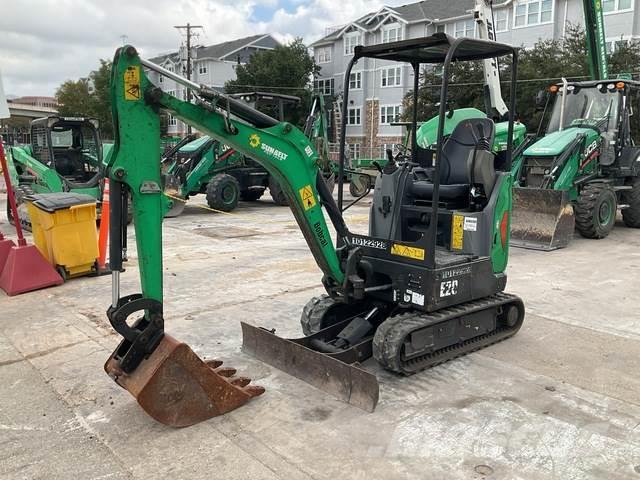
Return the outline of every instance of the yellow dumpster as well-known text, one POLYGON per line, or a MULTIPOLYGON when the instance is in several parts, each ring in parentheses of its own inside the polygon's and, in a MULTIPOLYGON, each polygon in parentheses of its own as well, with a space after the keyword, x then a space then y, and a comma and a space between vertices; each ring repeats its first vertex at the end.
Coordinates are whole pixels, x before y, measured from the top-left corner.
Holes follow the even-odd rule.
POLYGON ((57 193, 35 194, 29 197, 28 210, 31 221, 34 243, 43 256, 51 263, 65 280, 72 277, 97 273, 96 265, 99 254, 96 224, 96 202, 94 197, 82 194, 61 192, 57 193))

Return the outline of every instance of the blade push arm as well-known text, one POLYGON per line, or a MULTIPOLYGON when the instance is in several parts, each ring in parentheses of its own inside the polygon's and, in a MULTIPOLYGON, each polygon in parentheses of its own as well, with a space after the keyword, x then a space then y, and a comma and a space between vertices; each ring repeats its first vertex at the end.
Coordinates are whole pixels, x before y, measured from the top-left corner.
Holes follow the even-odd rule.
POLYGON ((162 302, 162 242, 161 227, 163 215, 167 210, 169 200, 162 194, 160 166, 158 158, 160 132, 159 109, 165 109, 174 116, 260 163, 280 184, 287 196, 295 218, 319 266, 325 275, 324 285, 341 285, 345 278, 323 214, 322 205, 326 207, 337 230, 346 229, 334 210, 333 198, 318 195, 324 184, 317 168, 318 155, 302 132, 285 122, 280 123, 246 106, 238 107, 237 103, 203 87, 198 90, 199 104, 184 102, 164 93, 150 82, 143 69, 143 63, 133 47, 127 46, 118 50, 113 63, 111 87, 114 126, 116 131, 114 153, 108 165, 110 177, 113 181, 126 184, 131 194, 143 296, 162 302), (232 118, 230 114, 253 121, 254 125, 232 118))

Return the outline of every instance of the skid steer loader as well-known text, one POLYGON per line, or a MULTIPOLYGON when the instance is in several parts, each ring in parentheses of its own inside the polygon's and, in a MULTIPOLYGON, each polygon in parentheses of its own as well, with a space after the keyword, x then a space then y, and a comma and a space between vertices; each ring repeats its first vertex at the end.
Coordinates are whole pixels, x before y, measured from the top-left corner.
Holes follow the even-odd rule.
MULTIPOLYGON (((305 134, 286 122, 280 122, 210 88, 196 84, 139 57, 132 45, 119 48, 113 62, 111 89, 116 138, 108 169, 111 182, 111 227, 112 304, 106 315, 114 328, 124 339, 104 365, 108 374, 135 397, 146 412, 167 425, 186 426, 234 409, 264 391, 219 362, 204 363, 190 348, 164 333, 162 282, 162 220, 171 203, 162 193, 160 168, 157 159, 160 124, 157 111, 161 108, 263 165, 278 180, 289 201, 289 205, 321 272, 326 295, 310 300, 301 313, 304 337, 292 340, 278 337, 274 331, 242 322, 243 350, 362 409, 373 411, 379 398, 377 378, 359 365, 372 356, 387 369, 400 374, 412 374, 508 338, 519 330, 525 315, 523 300, 506 292, 512 181, 510 173, 514 117, 510 114, 506 154, 498 164, 491 148, 496 129, 492 119, 471 117, 460 122, 444 142, 443 136, 448 83, 452 62, 510 56, 512 60, 510 111, 514 111, 518 51, 509 45, 469 38, 453 38, 440 33, 428 37, 356 48, 345 74, 344 109, 348 104, 350 70, 361 59, 408 63, 413 67, 416 91, 422 64, 442 64, 443 80, 439 128, 434 150, 418 148, 414 115, 411 157, 397 163, 391 159, 376 180, 368 235, 351 233, 343 218, 343 188, 335 202, 318 167, 318 154, 305 134), (126 228, 121 219, 129 191, 132 199, 142 293, 120 296, 120 246, 126 228), (144 72, 145 67, 169 77, 195 91, 197 104, 187 103, 165 93, 150 83, 144 72), (334 243, 327 225, 327 217, 338 235, 334 243)), ((343 130, 338 178, 342 188, 346 137, 343 130)))

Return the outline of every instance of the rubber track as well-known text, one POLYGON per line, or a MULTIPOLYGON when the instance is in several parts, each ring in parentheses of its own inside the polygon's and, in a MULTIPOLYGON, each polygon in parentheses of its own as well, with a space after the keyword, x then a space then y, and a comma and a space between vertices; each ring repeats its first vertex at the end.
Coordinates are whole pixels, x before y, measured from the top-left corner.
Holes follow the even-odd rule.
POLYGON ((429 314, 414 311, 391 317, 379 326, 373 339, 373 354, 377 361, 386 368, 392 371, 408 375, 440 364, 478 350, 515 335, 523 323, 523 314, 514 327, 501 327, 490 333, 481 335, 457 344, 404 361, 401 357, 404 341, 412 332, 456 319, 466 314, 498 306, 510 304, 522 304, 520 298, 514 295, 501 293, 489 297, 448 308, 429 314))

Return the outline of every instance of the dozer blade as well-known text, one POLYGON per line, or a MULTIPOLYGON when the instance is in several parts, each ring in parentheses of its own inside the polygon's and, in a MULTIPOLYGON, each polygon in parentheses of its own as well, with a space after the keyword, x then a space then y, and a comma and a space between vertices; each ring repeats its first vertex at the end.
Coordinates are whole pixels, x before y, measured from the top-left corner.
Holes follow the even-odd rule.
MULTIPOLYGON (((310 348, 316 338, 322 337, 324 332, 336 327, 331 327, 308 337, 297 339, 287 339, 279 337, 271 331, 241 322, 243 337, 243 351, 270 365, 312 385, 317 388, 334 396, 338 399, 372 413, 379 399, 379 386, 376 376, 354 365, 357 361, 371 356, 371 339, 342 354, 323 353, 310 348)), ((341 330, 345 325, 341 322, 337 327, 341 330)))
POLYGON ((575 222, 574 212, 567 191, 530 188, 517 188, 513 188, 513 205, 511 221, 511 245, 517 247, 549 251, 567 246, 573 237, 575 222))
POLYGON ((179 216, 184 211, 186 204, 186 199, 182 198, 179 179, 173 175, 167 174, 163 176, 164 188, 164 194, 172 201, 172 205, 169 211, 163 216, 166 218, 173 218, 179 216))
POLYGON ((198 357, 189 346, 165 334, 159 345, 130 375, 122 371, 115 356, 118 349, 113 353, 104 366, 106 372, 122 387, 132 394, 146 413, 161 423, 174 427, 182 427, 189 426, 230 411, 241 406, 253 397, 264 393, 264 387, 248 385, 249 381, 246 377, 232 377, 236 370, 223 367, 221 361, 211 361, 205 362, 198 357))

